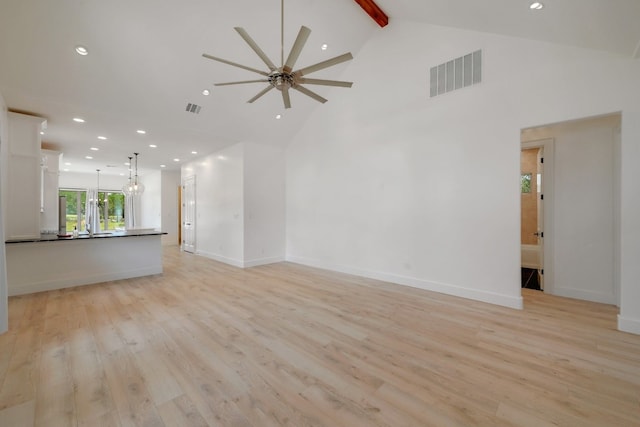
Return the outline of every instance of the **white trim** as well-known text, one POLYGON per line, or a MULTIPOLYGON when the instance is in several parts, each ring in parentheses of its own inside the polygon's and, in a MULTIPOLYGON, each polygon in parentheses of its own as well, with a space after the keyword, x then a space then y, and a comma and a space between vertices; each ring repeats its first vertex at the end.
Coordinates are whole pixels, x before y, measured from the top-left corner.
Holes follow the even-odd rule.
POLYGON ((220 262, 234 266, 240 268, 244 268, 244 262, 241 260, 230 258, 220 255, 200 250, 196 250, 195 254, 207 258, 220 262))
POLYGON ((493 304, 515 309, 523 309, 523 300, 521 296, 514 297, 506 295, 474 289, 448 284, 434 282, 412 277, 403 276, 387 273, 367 270, 340 265, 327 263, 317 260, 293 256, 287 256, 286 261, 317 268, 339 272, 392 283, 450 295, 493 304))
POLYGON ((198 250, 195 254, 210 259, 240 268, 249 268, 264 265, 277 263, 285 261, 284 257, 270 257, 244 261, 239 259, 231 258, 216 254, 205 251, 198 250))
POLYGON ((607 304, 614 305, 616 304, 616 296, 613 294, 608 294, 599 292, 595 292, 584 290, 572 288, 562 288, 556 287, 553 294, 557 296, 583 300, 588 301, 607 304))
POLYGON ((272 264, 281 262, 285 261, 284 257, 271 257, 267 258, 264 258, 252 260, 244 261, 243 264, 244 268, 249 268, 264 265, 272 264))
POLYGON ((629 333, 636 334, 640 335, 640 319, 634 319, 628 318, 618 315, 618 330, 629 333))

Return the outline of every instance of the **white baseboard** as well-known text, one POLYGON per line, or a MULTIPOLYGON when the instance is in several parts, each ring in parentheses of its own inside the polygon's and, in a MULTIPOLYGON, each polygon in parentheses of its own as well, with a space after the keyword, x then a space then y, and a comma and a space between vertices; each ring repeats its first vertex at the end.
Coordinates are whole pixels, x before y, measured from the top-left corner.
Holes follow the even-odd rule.
POLYGON ((265 258, 257 259, 252 260, 244 261, 243 265, 246 268, 254 267, 264 265, 272 264, 281 262, 285 261, 284 257, 269 257, 265 258))
POLYGON ((264 258, 245 261, 227 257, 213 253, 205 251, 197 250, 196 254, 204 257, 240 268, 247 268, 276 263, 285 261, 284 257, 270 257, 264 258))
POLYGON ((485 291, 429 281, 417 278, 403 276, 387 273, 372 271, 339 265, 326 263, 316 260, 301 257, 287 256, 287 261, 312 267, 334 271, 402 285, 469 299, 517 309, 523 309, 523 300, 521 296, 516 297, 485 291))
POLYGON ((611 294, 607 294, 598 292, 594 292, 571 288, 558 288, 557 286, 553 288, 551 294, 553 295, 570 298, 606 304, 616 305, 617 301, 615 295, 611 294))
POLYGON ((84 275, 76 277, 71 277, 53 280, 29 283, 22 283, 16 286, 9 286, 9 296, 14 296, 54 290, 85 285, 93 284, 149 275, 162 274, 163 270, 162 265, 155 267, 151 267, 114 273, 109 273, 93 275, 84 275))
POLYGON ((209 252, 200 250, 196 250, 195 254, 201 256, 217 261, 234 266, 234 267, 243 268, 244 264, 242 260, 238 260, 233 258, 229 258, 224 256, 209 252))
POLYGON ((618 329, 621 331, 640 335, 640 319, 633 319, 625 317, 618 315, 618 329))

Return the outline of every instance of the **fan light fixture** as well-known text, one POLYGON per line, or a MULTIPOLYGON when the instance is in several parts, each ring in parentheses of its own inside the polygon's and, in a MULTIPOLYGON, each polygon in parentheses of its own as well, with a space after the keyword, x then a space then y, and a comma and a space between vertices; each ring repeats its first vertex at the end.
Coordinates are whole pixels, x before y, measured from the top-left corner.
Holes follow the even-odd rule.
POLYGON ((535 10, 539 10, 543 9, 544 6, 543 3, 539 2, 534 2, 529 5, 530 9, 535 10))
POLYGON ((305 76, 312 73, 353 59, 352 53, 346 53, 310 66, 299 69, 294 69, 295 64, 302 51, 311 31, 308 27, 302 26, 286 60, 284 58, 284 0, 281 0, 281 65, 277 67, 242 27, 234 28, 253 51, 257 54, 267 67, 269 71, 264 71, 236 63, 204 53, 202 56, 209 59, 259 74, 264 77, 262 79, 213 84, 216 86, 221 86, 254 83, 268 83, 268 86, 247 102, 252 103, 274 88, 278 89, 281 93, 285 109, 291 108, 289 89, 293 89, 321 103, 328 102, 325 98, 306 88, 303 84, 350 88, 353 83, 351 82, 306 78, 305 76))
MULTIPOLYGON (((122 193, 126 196, 135 196, 143 194, 145 188, 143 184, 138 182, 138 174, 137 161, 139 153, 134 153, 135 157, 135 175, 133 180, 131 174, 132 169, 133 168, 129 167, 129 177, 128 182, 124 185, 122 189, 122 193)), ((128 157, 130 166, 132 157, 128 157)))

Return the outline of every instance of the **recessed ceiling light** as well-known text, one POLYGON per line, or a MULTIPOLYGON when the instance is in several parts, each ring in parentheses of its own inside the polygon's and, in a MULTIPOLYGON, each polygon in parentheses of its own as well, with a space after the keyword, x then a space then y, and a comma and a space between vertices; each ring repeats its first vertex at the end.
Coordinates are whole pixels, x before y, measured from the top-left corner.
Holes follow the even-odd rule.
POLYGON ((282 117, 282 115, 280 114, 278 114, 274 117, 278 120, 280 120, 282 117))
POLYGON ((321 47, 322 50, 325 51, 328 49, 328 44, 323 44, 321 47))
POLYGON ((94 158, 91 156, 85 156, 86 159, 91 160, 94 158))
POLYGON ((166 165, 163 164, 159 166, 162 168, 166 168, 166 165))
POLYGON ((176 162, 180 162, 180 159, 178 158, 174 158, 173 161, 176 162))
POLYGON ((128 162, 125 162, 124 165, 126 166, 130 166, 132 165, 128 162))
POLYGON ((137 133, 140 134, 146 134, 146 131, 144 130, 137 130, 137 133))
POLYGON ((40 135, 44 135, 44 131, 42 131, 41 130, 40 135))
POLYGON ((210 90, 206 89, 205 88, 202 92, 203 95, 205 96, 209 96, 210 94, 210 90))
POLYGON ((99 151, 99 148, 95 147, 91 147, 90 150, 95 151, 99 151))
POLYGON ((119 176, 125 176, 125 174, 124 173, 120 173, 119 176))
POLYGON ((195 155, 199 153, 196 151, 193 151, 190 153, 195 155))
POLYGON ((100 140, 107 140, 107 137, 101 136, 96 137, 100 140))
POLYGON ((529 5, 530 9, 535 10, 539 10, 543 9, 544 6, 543 3, 539 2, 534 2, 529 5))
POLYGON ((216 157, 220 160, 225 160, 228 158, 224 157, 226 156, 220 155, 216 157))
POLYGON ((78 123, 84 123, 85 121, 85 120, 81 118, 75 117, 74 119, 73 117, 73 121, 74 121, 78 123))
POLYGON ((79 45, 75 47, 75 51, 80 55, 84 56, 88 55, 88 49, 85 47, 81 45, 79 45))
POLYGON ((69 162, 66 162, 65 164, 66 166, 70 166, 73 164, 69 162))
POLYGON ((153 144, 149 144, 149 147, 152 148, 157 148, 157 145, 153 144))

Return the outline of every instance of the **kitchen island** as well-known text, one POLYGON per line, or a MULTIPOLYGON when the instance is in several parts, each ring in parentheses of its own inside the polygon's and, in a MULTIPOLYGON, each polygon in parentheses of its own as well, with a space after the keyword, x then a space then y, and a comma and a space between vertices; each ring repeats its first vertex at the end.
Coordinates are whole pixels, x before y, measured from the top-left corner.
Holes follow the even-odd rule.
POLYGON ((96 233, 95 235, 82 234, 77 238, 45 234, 38 238, 9 240, 5 242, 8 291, 10 296, 26 294, 38 292, 163 273, 161 236, 166 233, 154 230, 145 229, 96 233))

